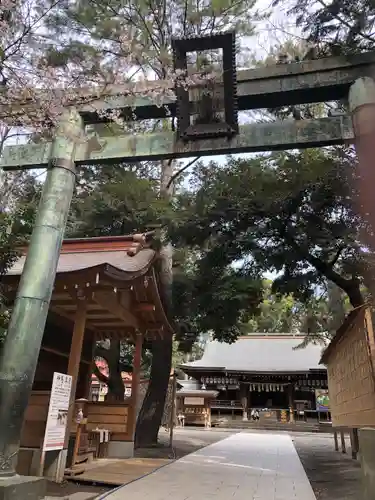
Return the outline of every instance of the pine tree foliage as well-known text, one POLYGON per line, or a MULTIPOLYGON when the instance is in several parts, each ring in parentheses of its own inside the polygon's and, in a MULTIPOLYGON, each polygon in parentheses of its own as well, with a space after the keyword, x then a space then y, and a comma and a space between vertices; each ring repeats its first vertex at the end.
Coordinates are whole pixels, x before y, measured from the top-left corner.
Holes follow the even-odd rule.
MULTIPOLYGON (((290 16, 296 20, 296 26, 301 28, 306 39, 311 45, 310 58, 332 55, 354 54, 362 51, 373 50, 375 43, 374 23, 375 19, 375 6, 373 0, 301 0, 297 1, 292 0, 287 11, 290 16)), ((276 8, 284 3, 280 0, 274 0, 273 4, 276 8)))

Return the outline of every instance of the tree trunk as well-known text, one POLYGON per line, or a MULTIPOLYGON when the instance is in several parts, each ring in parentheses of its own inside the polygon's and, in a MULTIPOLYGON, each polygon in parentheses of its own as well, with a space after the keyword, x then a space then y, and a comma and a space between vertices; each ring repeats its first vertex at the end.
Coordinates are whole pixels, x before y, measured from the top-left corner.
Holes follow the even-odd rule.
POLYGON ((163 414, 167 390, 170 376, 172 353, 172 339, 161 340, 153 341, 152 348, 153 358, 148 389, 139 414, 136 427, 135 442, 135 447, 146 447, 157 443, 158 434, 163 414))
POLYGON ((106 400, 109 401, 123 401, 125 389, 121 374, 120 355, 120 340, 111 340, 110 345, 110 355, 108 361, 109 374, 108 381, 108 392, 106 400))
POLYGON ((333 339, 333 337, 340 326, 341 326, 345 319, 346 313, 344 303, 343 291, 335 284, 328 279, 328 303, 330 312, 332 315, 332 320, 329 325, 329 334, 333 339))
POLYGON ((348 296, 351 304, 354 308, 360 307, 364 302, 363 296, 360 289, 360 284, 358 280, 351 280, 351 282, 344 288, 342 288, 348 296))
POLYGON ((102 382, 106 383, 108 387, 108 393, 105 398, 106 401, 123 401, 125 389, 121 374, 121 367, 120 362, 121 348, 120 341, 111 339, 109 348, 97 348, 95 355, 104 358, 108 365, 108 378, 104 374, 100 375, 99 369, 95 370, 95 374, 99 379, 102 382))
MULTIPOLYGON (((156 444, 159 430, 162 420, 171 369, 173 339, 169 338, 152 342, 152 361, 149 385, 137 420, 135 440, 136 447, 143 447, 156 444)), ((159 273, 162 289, 163 305, 167 311, 171 309, 172 301, 172 293, 173 273, 172 269, 173 255, 173 247, 169 242, 165 242, 159 253, 159 273)), ((171 198, 173 194, 173 184, 171 181, 173 173, 173 162, 170 160, 161 161, 161 185, 160 190, 161 196, 167 199, 171 198)))

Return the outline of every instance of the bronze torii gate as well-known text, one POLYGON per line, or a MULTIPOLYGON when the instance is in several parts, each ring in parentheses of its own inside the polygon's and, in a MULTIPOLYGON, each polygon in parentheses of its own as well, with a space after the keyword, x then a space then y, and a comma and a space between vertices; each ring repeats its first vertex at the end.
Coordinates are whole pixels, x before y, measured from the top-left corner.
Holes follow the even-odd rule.
MULTIPOLYGON (((149 159, 176 158, 217 154, 239 153, 325 146, 354 141, 352 118, 348 116, 338 116, 312 120, 304 120, 245 125, 239 128, 239 133, 231 137, 182 141, 172 132, 145 134, 138 137, 122 136, 89 139, 82 141, 84 125, 98 122, 96 111, 106 109, 126 109, 132 104, 140 120, 164 116, 165 110, 154 105, 152 101, 144 98, 130 102, 128 88, 115 86, 108 95, 89 104, 67 109, 62 116, 52 143, 33 145, 11 146, 5 148, 0 164, 4 170, 49 168, 23 272, 13 310, 0 367, 0 480, 0 498, 2 484, 14 487, 18 485, 14 467, 15 458, 18 452, 21 427, 31 389, 54 282, 59 254, 74 187, 76 165, 123 161, 131 162, 149 159)), ((371 142, 370 133, 375 128, 361 112, 364 105, 375 106, 375 84, 371 77, 375 70, 375 53, 371 52, 348 58, 343 57, 273 66, 239 72, 237 77, 238 109, 244 110, 336 100, 349 96, 351 112, 355 113, 353 122, 356 137, 361 135, 361 149, 371 142), (359 117, 365 130, 359 130, 359 117), (362 142, 362 133, 370 140, 362 142)), ((172 100, 165 103, 174 114, 176 106, 172 100)))
MULTIPOLYGON (((96 137, 97 140, 77 144, 73 159, 77 165, 122 161, 132 162, 137 161, 212 155, 213 150, 217 154, 256 152, 325 146, 333 145, 353 141, 353 135, 350 116, 344 115, 313 120, 285 121, 239 126, 239 133, 230 140, 220 138, 196 140, 189 142, 179 141, 175 132, 155 132, 138 136, 120 135, 113 137, 96 137)), ((238 110, 252 110, 298 104, 324 102, 346 98, 352 83, 360 77, 372 77, 375 73, 375 51, 348 57, 328 58, 305 62, 275 65, 257 69, 239 71, 237 77, 238 110)), ((143 98, 131 99, 120 94, 133 89, 130 85, 112 87, 106 96, 91 103, 76 107, 85 125, 98 123, 97 111, 113 109, 124 109, 134 106, 136 115, 141 119, 166 117, 165 108, 156 106, 151 99, 143 98)), ((52 143, 43 144, 10 146, 5 148, 0 165, 4 170, 35 168, 47 168, 52 152, 52 143)), ((172 113, 176 112, 175 103, 167 100, 166 105, 172 113)))

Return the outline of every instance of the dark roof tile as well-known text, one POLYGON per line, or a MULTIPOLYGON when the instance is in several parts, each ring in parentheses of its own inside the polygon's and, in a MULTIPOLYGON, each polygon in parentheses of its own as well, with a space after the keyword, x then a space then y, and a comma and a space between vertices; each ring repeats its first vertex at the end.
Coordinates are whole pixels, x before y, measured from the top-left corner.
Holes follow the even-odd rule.
POLYGON ((207 343, 201 360, 195 361, 181 365, 182 369, 203 369, 214 368, 226 371, 251 372, 265 373, 270 372, 288 373, 297 372, 306 372, 310 370, 325 370, 319 364, 323 346, 310 344, 305 349, 293 349, 302 342, 302 337, 280 336, 256 336, 241 337, 234 344, 221 343, 217 341, 212 341, 207 343))

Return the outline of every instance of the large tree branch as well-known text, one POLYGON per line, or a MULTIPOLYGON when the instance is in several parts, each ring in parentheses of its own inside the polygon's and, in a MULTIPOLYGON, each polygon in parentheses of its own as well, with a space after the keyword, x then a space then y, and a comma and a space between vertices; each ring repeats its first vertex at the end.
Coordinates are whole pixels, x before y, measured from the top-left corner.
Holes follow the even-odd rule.
POLYGON ((330 266, 333 268, 337 262, 340 257, 342 253, 345 248, 345 246, 344 245, 340 245, 340 246, 331 262, 330 261, 330 266))
MULTIPOLYGON (((335 271, 333 269, 332 265, 327 263, 316 257, 307 252, 303 252, 307 261, 322 275, 329 279, 331 281, 337 284, 340 288, 345 289, 351 284, 352 280, 348 280, 344 278, 335 271)), ((295 250, 298 246, 296 245, 295 250)))
POLYGON ((331 263, 327 263, 314 256, 300 245, 295 242, 292 238, 288 238, 288 242, 296 252, 300 255, 318 271, 318 273, 334 283, 347 294, 353 307, 357 307, 363 304, 363 298, 360 289, 358 280, 354 278, 350 279, 346 279, 335 271, 331 263))
POLYGON ((360 289, 358 280, 354 278, 351 279, 347 279, 342 276, 333 269, 334 263, 328 263, 315 256, 310 253, 309 249, 304 246, 301 242, 296 242, 293 236, 290 232, 290 221, 293 213, 297 213, 298 209, 293 212, 291 207, 281 234, 284 238, 287 244, 289 244, 297 254, 304 259, 315 268, 318 273, 334 283, 347 294, 353 307, 357 307, 363 304, 363 298, 360 289))
POLYGON ((197 157, 195 158, 176 172, 170 179, 167 184, 166 189, 168 189, 178 177, 180 175, 186 170, 190 167, 197 161, 198 161, 200 157, 197 157))

